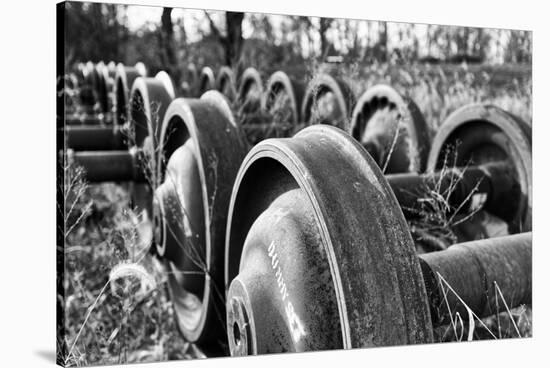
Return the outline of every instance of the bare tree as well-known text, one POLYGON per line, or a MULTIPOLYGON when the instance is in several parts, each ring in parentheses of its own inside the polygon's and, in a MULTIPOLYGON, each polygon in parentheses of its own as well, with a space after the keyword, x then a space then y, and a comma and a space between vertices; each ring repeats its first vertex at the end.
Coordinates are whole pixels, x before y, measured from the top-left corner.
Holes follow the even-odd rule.
POLYGON ((240 57, 243 45, 242 28, 242 22, 244 18, 244 13, 240 12, 232 12, 228 11, 225 13, 226 35, 222 34, 208 13, 204 11, 209 21, 211 32, 219 41, 222 45, 224 49, 225 59, 225 64, 231 66, 236 65, 240 57))

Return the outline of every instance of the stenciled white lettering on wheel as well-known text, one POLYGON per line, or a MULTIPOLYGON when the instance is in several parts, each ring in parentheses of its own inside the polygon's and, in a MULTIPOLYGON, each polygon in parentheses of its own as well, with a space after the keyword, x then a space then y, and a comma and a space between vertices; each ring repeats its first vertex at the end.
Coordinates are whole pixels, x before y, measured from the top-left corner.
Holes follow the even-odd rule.
POLYGON ((292 337, 295 343, 299 342, 302 337, 305 336, 305 331, 302 323, 295 311, 292 303, 289 299, 288 289, 287 288, 279 261, 278 255, 276 251, 276 246, 273 240, 268 247, 268 254, 271 259, 272 268, 275 270, 275 275, 277 283, 283 303, 285 303, 285 310, 292 337))

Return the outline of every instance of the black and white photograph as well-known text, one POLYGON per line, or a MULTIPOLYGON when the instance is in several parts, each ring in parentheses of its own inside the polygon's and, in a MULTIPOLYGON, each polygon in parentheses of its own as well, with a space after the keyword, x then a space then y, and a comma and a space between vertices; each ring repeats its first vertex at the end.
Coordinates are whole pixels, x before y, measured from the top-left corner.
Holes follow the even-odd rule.
MULTIPOLYGON (((546 93, 537 76, 536 50, 545 47, 533 28, 513 25, 485 26, 474 21, 446 22, 444 16, 427 18, 378 17, 364 6, 348 14, 299 10, 261 11, 252 8, 181 2, 62 1, 48 4, 55 28, 55 47, 49 45, 55 68, 56 98, 50 78, 47 95, 32 91, 33 82, 25 77, 27 109, 19 112, 22 134, 30 134, 32 121, 48 126, 50 146, 44 149, 29 142, 15 154, 48 161, 49 165, 34 164, 28 169, 34 180, 21 179, 21 189, 46 185, 39 172, 50 171, 50 185, 44 190, 51 198, 47 220, 52 236, 18 245, 25 232, 7 242, 22 255, 50 265, 50 290, 17 286, 17 294, 6 291, 3 300, 34 311, 19 319, 18 337, 33 334, 41 305, 47 305, 52 348, 32 352, 39 361, 64 367, 111 366, 184 366, 212 360, 217 364, 320 365, 326 353, 331 365, 358 366, 379 355, 371 364, 384 364, 385 357, 418 353, 411 362, 453 367, 482 355, 483 365, 506 366, 507 355, 514 355, 514 366, 541 364, 534 351, 546 329, 544 305, 532 303, 545 293, 544 278, 532 270, 545 268, 544 239, 533 241, 533 228, 544 237, 544 225, 533 226, 533 208, 545 208, 533 177, 545 171, 544 152, 535 154, 533 139, 547 136, 533 96, 546 93), (56 113, 55 131, 52 122, 32 102, 44 99, 56 113), (41 260, 32 247, 47 248, 51 258, 41 260), (17 297, 21 291, 35 300, 29 305, 17 297), (52 190, 55 157, 55 199, 52 190), (299 360, 277 360, 292 355, 299 360)), ((18 202, 24 217, 12 212, 14 220, 27 222, 28 236, 38 236, 40 220, 29 199, 18 202)), ((9 282, 46 275, 31 264, 19 263, 26 270, 11 274, 9 282)), ((21 76, 42 73, 43 67, 21 68, 21 76)), ((41 45, 37 40, 34 62, 39 66, 41 45)))
POLYGON ((69 1, 57 4, 63 72, 58 81, 59 207, 63 242, 58 245, 58 365, 81 366, 451 342, 532 337, 532 91, 532 34, 528 31, 380 21, 69 1))

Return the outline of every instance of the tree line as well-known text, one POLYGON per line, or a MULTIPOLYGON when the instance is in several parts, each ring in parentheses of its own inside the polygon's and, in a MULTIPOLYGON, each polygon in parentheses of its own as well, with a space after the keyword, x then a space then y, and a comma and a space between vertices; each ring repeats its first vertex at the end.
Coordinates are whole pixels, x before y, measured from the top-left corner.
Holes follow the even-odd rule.
POLYGON ((182 62, 193 62, 199 64, 235 66, 249 58, 263 58, 266 64, 285 64, 312 58, 323 61, 331 57, 356 62, 409 62, 414 61, 434 63, 452 62, 531 63, 532 33, 527 31, 402 23, 296 16, 277 16, 236 12, 203 12, 203 18, 207 25, 206 30, 198 30, 195 25, 181 18, 174 19, 172 8, 163 8, 161 15, 153 27, 145 27, 137 32, 130 30, 126 5, 91 3, 67 3, 65 17, 66 27, 67 63, 77 60, 115 60, 131 64, 139 59, 154 68, 164 69, 178 76, 182 62), (200 34, 199 40, 190 41, 187 33, 192 29, 200 34), (250 31, 250 37, 243 37, 245 23, 250 31), (274 16, 284 20, 274 25, 274 16), (215 20, 212 13, 218 13, 215 20))

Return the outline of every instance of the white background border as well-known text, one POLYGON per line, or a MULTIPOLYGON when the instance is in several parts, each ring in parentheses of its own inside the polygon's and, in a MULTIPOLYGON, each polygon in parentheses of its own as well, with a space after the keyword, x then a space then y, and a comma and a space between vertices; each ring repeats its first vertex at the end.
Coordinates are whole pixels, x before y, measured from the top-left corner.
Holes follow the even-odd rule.
MULTIPOLYGON (((1 246, 0 261, 0 367, 32 367, 53 366, 55 355, 55 121, 55 41, 56 37, 55 0, 12 1, 2 3, 0 28, 0 82, 0 140, 1 246)), ((550 236, 545 230, 545 209, 548 208, 550 130, 549 97, 550 42, 549 11, 544 1, 478 0, 437 1, 433 0, 404 0, 356 1, 352 0, 318 1, 196 0, 140 0, 116 2, 131 4, 203 8, 303 15, 523 29, 534 30, 533 102, 534 192, 534 337, 530 339, 454 344, 447 344, 284 355, 239 359, 218 359, 152 364, 145 366, 156 367, 246 367, 291 365, 324 366, 332 367, 368 365, 422 367, 537 366, 547 364, 550 341, 548 272, 550 236)))

